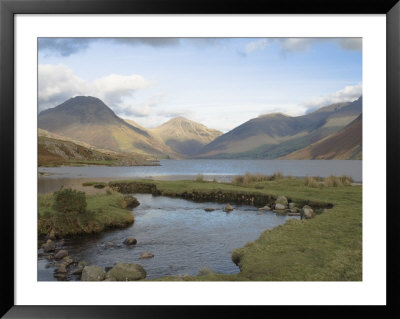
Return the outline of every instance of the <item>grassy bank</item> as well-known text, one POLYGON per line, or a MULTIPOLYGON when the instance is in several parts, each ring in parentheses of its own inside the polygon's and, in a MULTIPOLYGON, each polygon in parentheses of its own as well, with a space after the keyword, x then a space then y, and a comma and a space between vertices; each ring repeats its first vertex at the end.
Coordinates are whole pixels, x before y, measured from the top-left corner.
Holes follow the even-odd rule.
POLYGON ((86 196, 87 206, 85 213, 72 212, 66 213, 57 212, 53 207, 54 199, 54 194, 38 194, 38 236, 46 236, 52 228, 56 235, 60 237, 97 233, 102 231, 107 228, 120 227, 126 227, 134 222, 134 217, 131 211, 122 208, 124 199, 122 195, 114 192, 106 194, 99 194, 86 196))
MULTIPOLYGON (((253 181, 249 180, 244 186, 238 185, 199 181, 155 181, 137 180, 143 190, 150 189, 155 193, 167 196, 184 197, 188 194, 200 194, 200 198, 207 199, 207 194, 222 194, 228 196, 232 194, 244 194, 270 196, 275 197, 283 194, 291 201, 300 204, 307 202, 327 205, 332 204, 334 208, 322 210, 324 212, 309 220, 290 220, 284 224, 261 234, 257 240, 235 250, 232 256, 242 271, 236 275, 206 274, 202 276, 168 277, 159 280, 242 280, 265 281, 358 281, 362 280, 362 185, 355 186, 334 184, 328 184, 318 188, 307 185, 304 179, 281 178, 275 180, 253 181)), ((129 189, 133 181, 112 181, 109 186, 129 189)))

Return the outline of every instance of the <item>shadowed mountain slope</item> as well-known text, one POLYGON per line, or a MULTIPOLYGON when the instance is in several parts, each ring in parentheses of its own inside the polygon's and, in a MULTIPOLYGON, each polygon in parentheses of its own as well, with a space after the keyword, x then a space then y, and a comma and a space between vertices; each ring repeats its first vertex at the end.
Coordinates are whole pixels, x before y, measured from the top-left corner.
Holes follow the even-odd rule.
POLYGON ((362 111, 362 96, 357 101, 335 104, 325 107, 306 115, 295 117, 287 116, 279 113, 264 115, 248 121, 214 140, 203 148, 197 157, 202 158, 253 158, 272 159, 282 157, 295 151, 303 148, 339 131, 359 116, 362 111))
POLYGON ((338 159, 343 160, 345 159, 362 160, 362 114, 352 122, 340 131, 329 136, 319 141, 318 142, 300 150, 296 151, 281 158, 282 159, 338 159))

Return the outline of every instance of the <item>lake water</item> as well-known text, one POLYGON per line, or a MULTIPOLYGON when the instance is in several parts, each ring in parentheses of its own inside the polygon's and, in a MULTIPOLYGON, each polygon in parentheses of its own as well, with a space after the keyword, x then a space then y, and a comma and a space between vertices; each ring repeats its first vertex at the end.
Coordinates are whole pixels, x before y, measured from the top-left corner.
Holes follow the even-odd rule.
MULTIPOLYGON (((152 279, 169 275, 196 275, 201 267, 208 267, 219 273, 232 274, 239 272, 239 268, 231 261, 232 249, 243 247, 245 243, 256 240, 262 232, 282 224, 289 218, 300 218, 298 217, 278 216, 272 212, 260 212, 252 206, 236 206, 232 212, 228 213, 223 211, 223 205, 215 203, 197 203, 186 200, 161 196, 155 197, 149 194, 133 194, 141 204, 133 210, 135 221, 133 225, 126 229, 109 231, 97 235, 80 237, 73 239, 67 239, 65 248, 69 251, 70 255, 86 262, 103 267, 111 266, 116 262, 140 263, 147 272, 147 278, 152 279), (134 236, 137 240, 137 244, 129 247, 123 244, 124 239, 129 236, 134 236), (153 259, 139 259, 141 252, 149 252, 155 254, 153 259), (205 212, 205 207, 216 208, 214 212, 205 212)), ((39 258, 38 263, 38 280, 56 280, 53 276, 54 267, 46 268, 47 260, 39 258)), ((71 276, 70 280, 78 279, 71 276)))
POLYGON ((265 174, 269 175, 278 172, 295 177, 315 176, 326 177, 330 175, 340 176, 345 175, 351 176, 356 182, 362 182, 362 161, 356 160, 160 160, 161 166, 110 167, 98 166, 72 167, 40 167, 39 172, 52 174, 47 178, 81 178, 108 177, 133 178, 176 179, 194 179, 199 173, 211 180, 215 178, 220 181, 230 181, 233 176, 238 175, 242 175, 247 172, 265 174))

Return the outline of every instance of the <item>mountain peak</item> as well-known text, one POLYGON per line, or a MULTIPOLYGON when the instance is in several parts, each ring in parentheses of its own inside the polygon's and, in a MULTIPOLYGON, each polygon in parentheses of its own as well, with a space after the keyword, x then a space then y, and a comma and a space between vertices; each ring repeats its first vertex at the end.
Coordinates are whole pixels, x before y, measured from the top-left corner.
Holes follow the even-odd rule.
POLYGON ((94 124, 99 123, 105 123, 116 122, 120 123, 122 120, 116 116, 116 114, 101 100, 95 97, 89 96, 76 96, 69 99, 57 106, 53 108, 48 109, 44 111, 39 114, 39 119, 45 115, 49 116, 53 114, 58 116, 57 117, 76 121, 80 123, 90 123, 94 124))
POLYGON ((274 112, 276 113, 263 114, 258 117, 261 118, 265 118, 270 117, 268 118, 279 117, 287 117, 289 116, 280 112, 274 112))

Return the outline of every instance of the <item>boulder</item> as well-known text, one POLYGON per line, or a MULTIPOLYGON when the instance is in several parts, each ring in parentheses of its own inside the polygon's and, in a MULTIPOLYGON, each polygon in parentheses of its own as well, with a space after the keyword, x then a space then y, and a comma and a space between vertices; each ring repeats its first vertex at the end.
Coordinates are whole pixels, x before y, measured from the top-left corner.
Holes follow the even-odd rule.
POLYGON ((101 268, 97 266, 93 265, 94 266, 85 266, 82 271, 81 281, 102 281, 104 280, 106 275, 105 271, 101 268))
POLYGON ((60 266, 59 264, 55 271, 57 273, 67 273, 67 270, 65 265, 64 264, 60 264, 60 266))
POLYGON ((289 209, 292 209, 296 207, 296 204, 292 202, 290 203, 289 204, 289 209))
POLYGON ((216 210, 213 208, 207 208, 203 209, 207 212, 211 212, 216 210))
POLYGON ((73 275, 81 275, 83 270, 83 269, 82 267, 78 267, 74 269, 73 269, 71 273, 73 275))
POLYGON ((258 208, 259 210, 270 211, 271 211, 271 207, 267 205, 263 206, 265 207, 258 208))
POLYGON ((282 204, 278 203, 276 203, 275 206, 275 210, 285 210, 286 208, 286 206, 282 204))
POLYGON ((130 236, 126 238, 123 243, 126 245, 133 245, 137 243, 137 242, 136 238, 135 238, 131 236, 130 236))
POLYGON ((229 203, 224 207, 224 211, 226 212, 229 212, 233 210, 234 209, 229 203))
POLYGON ((66 250, 61 250, 57 252, 54 257, 56 258, 54 259, 61 259, 67 256, 68 256, 68 251, 66 250))
POLYGON ((290 209, 290 213, 298 213, 299 209, 298 211, 298 208, 295 207, 290 209))
POLYGON ((147 276, 146 272, 142 266, 138 264, 128 263, 117 263, 107 274, 106 276, 107 280, 118 281, 133 281, 143 279, 147 276))
POLYGON ((315 216, 315 212, 314 211, 310 206, 306 205, 305 205, 302 210, 302 218, 309 219, 313 218, 315 216))
POLYGON ((141 252, 140 258, 142 259, 146 259, 153 258, 154 256, 154 254, 147 252, 143 252, 142 254, 141 252))
POLYGON ((73 263, 74 263, 74 259, 69 256, 66 256, 62 258, 62 262, 68 266, 69 265, 73 263))
MULTIPOLYGON (((278 196, 275 202, 275 205, 279 204, 283 206, 284 207, 283 209, 287 208, 288 204, 288 201, 286 197, 284 196, 278 196)), ((276 206, 275 207, 277 210, 276 206)))
POLYGON ((54 230, 52 229, 49 234, 48 237, 49 239, 53 241, 57 239, 56 238, 54 230))
POLYGON ((140 205, 140 204, 136 198, 130 195, 128 195, 124 197, 122 204, 122 208, 130 208, 128 209, 134 208, 140 205))
POLYGON ((50 239, 48 239, 47 242, 42 245, 43 250, 46 252, 50 252, 55 250, 56 246, 55 242, 50 239))

